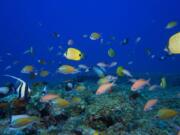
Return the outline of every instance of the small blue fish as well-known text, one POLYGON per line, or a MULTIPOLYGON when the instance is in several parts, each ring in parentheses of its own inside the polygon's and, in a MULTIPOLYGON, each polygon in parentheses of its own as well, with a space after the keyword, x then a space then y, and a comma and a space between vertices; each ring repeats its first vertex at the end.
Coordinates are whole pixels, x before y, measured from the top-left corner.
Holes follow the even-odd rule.
POLYGON ((93 67, 94 72, 99 76, 97 77, 104 77, 105 76, 103 70, 101 70, 101 69, 97 67, 93 67))

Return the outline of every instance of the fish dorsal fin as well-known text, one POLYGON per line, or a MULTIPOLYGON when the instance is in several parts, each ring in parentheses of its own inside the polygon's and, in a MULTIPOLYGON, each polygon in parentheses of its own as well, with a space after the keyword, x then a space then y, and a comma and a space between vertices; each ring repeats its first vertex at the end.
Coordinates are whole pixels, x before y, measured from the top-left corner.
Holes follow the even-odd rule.
POLYGON ((4 75, 4 76, 12 78, 17 80, 24 84, 26 84, 24 83, 26 82, 21 79, 17 77, 10 75, 4 75))

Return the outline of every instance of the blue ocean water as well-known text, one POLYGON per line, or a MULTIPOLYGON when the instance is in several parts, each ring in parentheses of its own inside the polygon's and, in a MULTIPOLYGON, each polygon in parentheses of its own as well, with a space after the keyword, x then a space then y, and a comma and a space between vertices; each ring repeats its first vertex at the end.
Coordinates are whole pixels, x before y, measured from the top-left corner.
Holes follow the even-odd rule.
POLYGON ((76 64, 79 62, 72 62, 60 57, 56 57, 55 53, 57 53, 57 45, 62 44, 64 50, 69 47, 66 44, 68 39, 72 38, 75 42, 73 47, 81 49, 85 54, 85 59, 81 61, 81 63, 90 64, 95 64, 100 61, 118 61, 120 65, 128 67, 132 72, 152 72, 175 73, 179 73, 180 64, 178 63, 179 59, 178 55, 174 56, 174 60, 170 59, 162 61, 157 59, 152 59, 146 56, 145 49, 148 48, 152 49, 155 55, 160 55, 164 53, 163 49, 165 48, 171 35, 179 31, 179 25, 172 29, 166 31, 165 27, 167 23, 174 20, 178 22, 180 19, 178 6, 179 2, 178 0, 168 1, 155 1, 157 0, 149 1, 120 1, 116 0, 112 1, 89 1, 59 1, 55 0, 50 2, 48 1, 2 1, 0 11, 1 20, 0 23, 0 40, 1 48, 0 53, 4 60, 1 64, 1 72, 3 73, 4 68, 12 63, 13 60, 20 60, 21 64, 13 68, 12 70, 15 74, 19 74, 19 70, 21 66, 35 62, 38 58, 42 58, 56 61, 52 67, 47 67, 51 69, 55 68, 58 62, 76 64), (86 40, 82 38, 82 34, 89 34, 93 32, 99 32, 104 36, 104 40, 108 41, 110 36, 116 36, 116 41, 112 42, 112 45, 100 45, 99 42, 94 42, 90 40, 86 40), (31 46, 35 47, 36 54, 34 58, 30 58, 21 54, 31 46), (107 56, 107 51, 110 47, 116 50, 117 56, 112 59, 107 56), (129 44, 123 47, 119 44, 124 38, 129 38, 129 44), (53 32, 57 32, 61 35, 59 39, 54 39, 52 35, 53 32), (49 54, 47 48, 53 44, 55 51, 49 54), (143 40, 137 46, 135 43, 136 38, 140 36, 143 40), (8 51, 13 54, 13 58, 5 55, 8 51), (127 64, 128 61, 134 61, 134 65, 128 66, 127 64))
MULTIPOLYGON (((168 44, 169 38, 180 30, 180 8, 179 10, 180 0, 148 0, 150 1, 140 0, 136 1, 130 0, 84 0, 49 0, 33 0, 29 1, 19 0, 18 1, 2 0, 0 6, 0 75, 8 74, 20 77, 28 83, 42 81, 46 81, 50 83, 55 83, 65 79, 77 78, 77 75, 66 75, 58 74, 57 70, 60 65, 71 65, 76 67, 80 64, 86 65, 90 67, 96 66, 98 62, 110 63, 114 61, 118 63, 117 66, 107 70, 107 75, 110 74, 115 75, 118 66, 122 66, 136 76, 140 78, 152 78, 151 82, 159 83, 162 76, 167 78, 168 82, 175 82, 174 86, 179 86, 180 64, 180 54, 169 56, 164 50, 168 44), (21 72, 22 68, 27 65, 33 65, 36 71, 44 69, 49 71, 50 75, 46 77, 41 77, 38 75, 34 80, 30 79, 28 74, 22 74, 21 72), (84 58, 79 61, 74 61, 66 59, 63 55, 64 53, 69 47, 77 48, 83 52, 84 58), (99 33, 104 42, 100 44, 100 40, 94 41, 89 38, 92 32, 99 33), (179 24, 171 29, 165 29, 166 25, 171 21, 175 21, 179 24), (33 56, 23 53, 32 46, 34 50, 34 54, 33 56), (114 50, 116 55, 112 58, 108 56, 108 51, 111 47, 114 50), (39 59, 43 59, 47 61, 48 64, 42 65, 37 62, 39 59), (75 43, 71 46, 67 45, 68 39, 72 39, 75 43), (128 43, 125 45, 120 44, 124 39, 128 39, 128 43), (58 33, 61 37, 55 37, 54 33, 58 33), (137 44, 136 41, 139 36, 141 39, 137 44), (50 52, 49 50, 50 46, 54 49, 50 52), (85 39, 83 35, 89 35, 85 39), (5 70, 9 65, 10 69, 5 70), (147 54, 150 50, 151 55, 147 54), (59 46, 63 47, 60 50, 59 46), (17 61, 17 64, 12 64, 17 61), (61 53, 61 55, 56 54, 61 53), (127 63, 132 62, 132 64, 127 63)), ((1 76, 0 86, 2 86, 11 80, 7 77, 1 76)), ((82 72, 78 74, 84 76, 89 75, 93 72, 88 73, 82 72)))

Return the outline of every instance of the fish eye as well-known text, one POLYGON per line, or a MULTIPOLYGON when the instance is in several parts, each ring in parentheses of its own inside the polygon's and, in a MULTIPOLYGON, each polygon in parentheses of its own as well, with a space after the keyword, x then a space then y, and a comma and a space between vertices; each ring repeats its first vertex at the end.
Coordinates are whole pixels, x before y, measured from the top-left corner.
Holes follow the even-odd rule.
POLYGON ((80 57, 83 55, 79 54, 80 57))

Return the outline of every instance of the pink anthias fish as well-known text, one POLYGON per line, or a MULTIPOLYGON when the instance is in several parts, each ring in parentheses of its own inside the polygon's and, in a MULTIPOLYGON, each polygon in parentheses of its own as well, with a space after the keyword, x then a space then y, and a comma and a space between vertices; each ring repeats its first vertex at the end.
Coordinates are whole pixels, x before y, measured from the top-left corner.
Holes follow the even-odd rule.
POLYGON ((116 84, 113 83, 108 83, 101 85, 96 92, 96 95, 98 95, 106 93, 111 91, 113 86, 116 84))
POLYGON ((144 107, 144 111, 148 111, 152 110, 152 107, 156 105, 158 101, 157 99, 152 99, 148 101, 147 102, 144 107))
POLYGON ((140 80, 136 80, 131 87, 131 91, 137 91, 143 89, 146 85, 150 86, 150 82, 149 84, 150 80, 149 78, 149 80, 139 79, 140 80))

